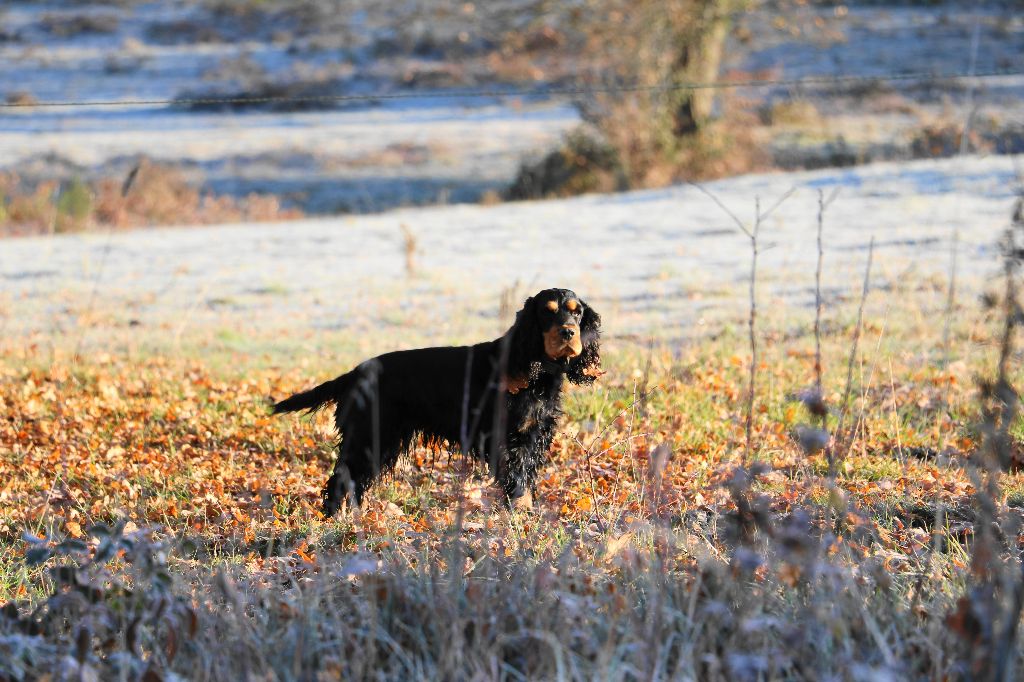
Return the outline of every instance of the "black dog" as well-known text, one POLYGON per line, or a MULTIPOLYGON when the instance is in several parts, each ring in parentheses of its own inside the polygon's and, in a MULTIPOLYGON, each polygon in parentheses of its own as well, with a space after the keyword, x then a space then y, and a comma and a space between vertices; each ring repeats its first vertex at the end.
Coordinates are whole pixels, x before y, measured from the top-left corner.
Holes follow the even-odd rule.
POLYGON ((564 378, 576 384, 591 384, 599 373, 600 316, 571 290, 549 288, 526 300, 512 327, 499 339, 470 346, 428 348, 387 353, 364 362, 346 374, 275 404, 274 413, 317 409, 332 401, 336 404, 335 422, 341 438, 337 462, 324 490, 324 513, 330 517, 339 509, 347 491, 359 504, 366 490, 378 476, 391 470, 399 458, 422 437, 428 443, 467 453, 488 464, 510 503, 529 504, 534 493, 536 472, 545 463, 561 410, 561 390, 564 378))

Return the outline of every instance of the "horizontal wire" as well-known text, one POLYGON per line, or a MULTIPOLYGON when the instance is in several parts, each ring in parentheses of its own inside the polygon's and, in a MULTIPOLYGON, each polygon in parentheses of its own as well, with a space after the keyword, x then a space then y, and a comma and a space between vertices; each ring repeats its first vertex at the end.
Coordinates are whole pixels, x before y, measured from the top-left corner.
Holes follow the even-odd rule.
POLYGON ((240 97, 203 97, 168 99, 144 99, 83 101, 0 102, 0 109, 79 107, 126 107, 168 105, 219 105, 240 104, 338 102, 454 98, 462 99, 483 98, 573 96, 638 92, 662 92, 688 90, 727 89, 754 87, 817 85, 837 85, 901 81, 920 81, 935 82, 965 79, 980 79, 1011 76, 1024 76, 1024 69, 1006 69, 971 73, 965 72, 942 74, 923 72, 907 72, 871 75, 867 74, 850 75, 814 76, 786 79, 755 79, 751 80, 673 83, 655 85, 629 84, 611 86, 559 87, 524 89, 484 89, 453 91, 380 93, 376 94, 342 94, 332 95, 240 97))

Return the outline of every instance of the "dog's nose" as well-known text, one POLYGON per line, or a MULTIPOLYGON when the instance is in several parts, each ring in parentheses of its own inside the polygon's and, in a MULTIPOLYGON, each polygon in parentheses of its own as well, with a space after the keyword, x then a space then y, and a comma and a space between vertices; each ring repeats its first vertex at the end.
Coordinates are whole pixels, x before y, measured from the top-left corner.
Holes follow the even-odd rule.
POLYGON ((568 341, 574 337, 576 333, 576 329, 569 327, 563 327, 560 332, 563 340, 568 341))

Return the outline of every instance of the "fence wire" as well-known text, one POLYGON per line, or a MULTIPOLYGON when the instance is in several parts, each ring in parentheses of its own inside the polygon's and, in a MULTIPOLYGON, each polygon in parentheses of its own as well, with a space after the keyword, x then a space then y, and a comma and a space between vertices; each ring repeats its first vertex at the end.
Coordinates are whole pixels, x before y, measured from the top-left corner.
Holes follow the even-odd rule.
POLYGON ((932 72, 897 72, 881 74, 841 74, 772 79, 722 80, 702 82, 682 82, 651 85, 647 84, 631 83, 602 86, 560 86, 532 88, 446 90, 423 92, 396 92, 294 96, 204 97, 161 99, 91 100, 0 102, 0 109, 26 109, 76 107, 121 107, 265 104, 371 102, 396 100, 471 99, 520 97, 524 98, 581 97, 601 94, 652 93, 691 90, 811 86, 846 86, 871 83, 916 81, 931 84, 964 80, 975 81, 1024 75, 1024 69, 997 69, 985 71, 937 74, 932 72))

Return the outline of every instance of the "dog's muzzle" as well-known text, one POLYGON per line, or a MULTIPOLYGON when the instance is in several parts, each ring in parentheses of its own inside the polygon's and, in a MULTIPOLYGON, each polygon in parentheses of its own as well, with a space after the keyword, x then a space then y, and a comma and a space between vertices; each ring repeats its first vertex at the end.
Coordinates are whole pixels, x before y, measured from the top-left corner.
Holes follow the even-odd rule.
POLYGON ((580 331, 578 325, 563 325, 561 326, 553 327, 544 334, 545 353, 552 360, 562 360, 574 358, 580 355, 583 350, 580 331))

